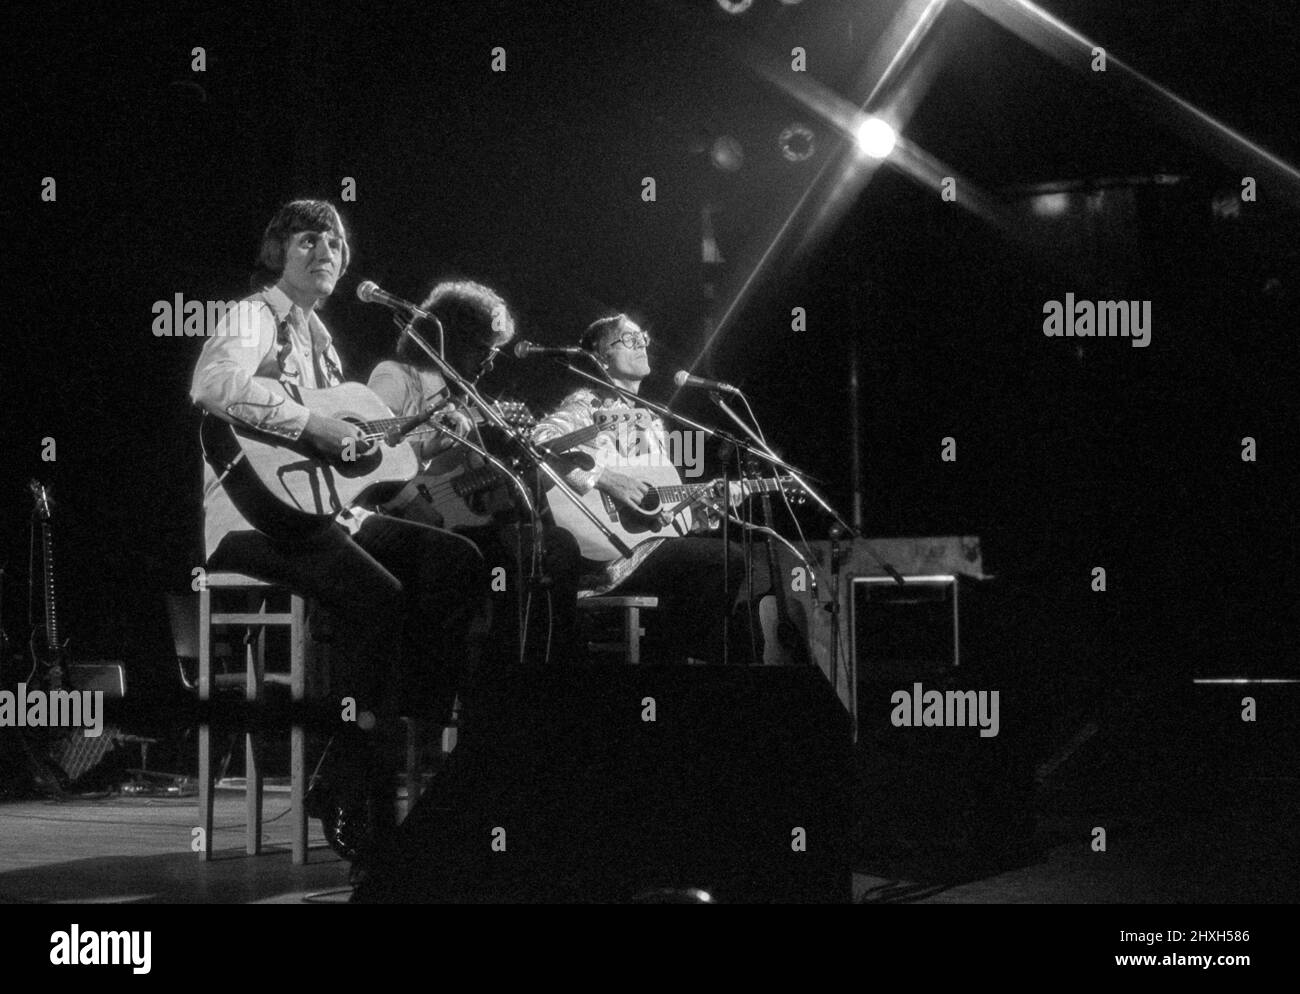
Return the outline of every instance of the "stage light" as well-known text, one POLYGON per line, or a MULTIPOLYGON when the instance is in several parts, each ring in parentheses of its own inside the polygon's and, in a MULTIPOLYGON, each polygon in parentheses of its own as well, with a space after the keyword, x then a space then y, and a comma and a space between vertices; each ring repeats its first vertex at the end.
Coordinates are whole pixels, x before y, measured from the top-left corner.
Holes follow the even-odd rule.
POLYGON ((743 149, 739 141, 728 135, 724 135, 717 138, 713 143, 710 150, 710 157, 713 164, 717 169, 726 172, 737 172, 742 167, 744 159, 743 149))
POLYGON ((1032 208, 1035 215, 1042 217, 1059 217, 1067 212, 1069 205, 1069 194, 1064 192, 1054 192, 1033 197, 1032 208))
POLYGON ((868 117, 857 129, 855 137, 860 150, 870 158, 885 159, 895 147, 897 137, 893 128, 887 122, 875 117, 868 117))
POLYGON ((730 14, 739 14, 744 12, 752 6, 754 0, 716 0, 717 4, 725 11, 730 14))
POLYGON ((784 129, 778 137, 778 144, 785 159, 791 162, 802 162, 812 157, 815 152, 815 137, 813 131, 806 125, 800 122, 793 122, 784 129))
POLYGON ((1233 188, 1226 191, 1217 192, 1212 199, 1211 206, 1213 217, 1219 220, 1240 218, 1241 214, 1242 201, 1239 192, 1233 188))

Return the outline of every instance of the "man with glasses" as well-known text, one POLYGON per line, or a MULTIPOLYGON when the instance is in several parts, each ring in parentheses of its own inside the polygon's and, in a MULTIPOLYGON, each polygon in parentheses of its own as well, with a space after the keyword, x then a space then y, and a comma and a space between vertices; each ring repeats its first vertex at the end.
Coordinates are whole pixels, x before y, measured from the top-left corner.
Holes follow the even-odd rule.
MULTIPOLYGON (((646 652, 649 658, 677 662, 690 658, 721 663, 723 610, 731 611, 746 569, 742 549, 708 537, 674 535, 646 540, 634 547, 632 556, 603 563, 582 559, 581 588, 596 594, 657 595, 661 607, 647 616, 646 652), (724 560, 729 584, 723 588, 724 560)), ((624 313, 595 320, 583 334, 579 345, 596 356, 613 382, 634 395, 651 371, 648 357, 649 335, 624 313)), ((595 411, 608 407, 627 407, 630 403, 615 391, 584 387, 568 395, 555 412, 540 422, 534 432, 534 441, 541 443, 595 424, 595 411)), ((629 467, 598 463, 591 471, 573 470, 565 479, 580 495, 598 489, 618 502, 634 508, 645 496, 651 484, 629 467)), ((641 452, 654 459, 668 460, 663 422, 655 416, 637 441, 641 452)), ((598 455, 599 444, 583 447, 598 455)))
MULTIPOLYGON (((567 661, 575 651, 577 583, 580 557, 573 537, 561 529, 545 528, 540 575, 547 583, 530 590, 528 556, 532 549, 532 525, 521 525, 510 483, 505 482, 473 498, 476 508, 495 519, 492 523, 455 527, 455 531, 476 543, 490 568, 503 567, 506 575, 497 574, 492 593, 492 624, 483 665, 498 667, 519 658, 521 623, 525 614, 526 663, 567 661)), ((437 283, 420 306, 442 324, 446 362, 471 383, 490 371, 499 350, 515 336, 514 321, 504 300, 492 289, 467 279, 437 283)), ((370 376, 369 385, 399 417, 457 401, 432 360, 403 333, 398 342, 395 359, 379 362, 370 376)), ((447 435, 438 434, 411 441, 423 468, 431 473, 446 474, 461 468, 478 469, 482 459, 447 435)), ((464 411, 454 409, 440 419, 455 422, 455 431, 492 453, 498 444, 490 430, 483 432, 464 411)), ((440 526, 444 523, 436 507, 416 499, 395 512, 440 526)), ((434 349, 438 345, 437 334, 422 326, 417 328, 434 349)), ((450 501, 463 499, 448 488, 439 487, 450 501)))

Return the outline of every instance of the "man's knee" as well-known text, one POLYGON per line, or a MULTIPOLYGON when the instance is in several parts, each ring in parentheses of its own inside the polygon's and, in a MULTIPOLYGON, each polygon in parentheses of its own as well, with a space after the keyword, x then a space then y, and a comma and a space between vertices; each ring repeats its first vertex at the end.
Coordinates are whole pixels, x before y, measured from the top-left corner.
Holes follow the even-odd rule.
POLYGON ((437 584, 468 598, 484 595, 488 588, 490 571, 489 566, 478 547, 471 541, 463 536, 450 532, 430 533, 425 540, 425 546, 422 551, 421 560, 435 576, 437 584))
POLYGON ((576 580, 581 570, 581 553, 576 539, 568 530, 557 528, 547 529, 545 537, 547 562, 552 572, 570 579, 576 580))

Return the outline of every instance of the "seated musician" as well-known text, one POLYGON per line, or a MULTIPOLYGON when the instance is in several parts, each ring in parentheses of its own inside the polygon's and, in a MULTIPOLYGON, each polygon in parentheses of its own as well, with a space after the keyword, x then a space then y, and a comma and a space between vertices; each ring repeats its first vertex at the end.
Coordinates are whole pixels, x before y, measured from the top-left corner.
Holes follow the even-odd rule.
MULTIPOLYGON (((744 576, 745 560, 740 548, 733 543, 729 548, 715 538, 679 533, 670 526, 633 546, 631 558, 622 558, 612 548, 602 560, 583 556, 582 589, 597 594, 638 594, 658 596, 661 608, 647 616, 646 657, 657 661, 680 662, 688 658, 721 663, 723 656, 723 613, 731 611, 744 576), (728 556, 727 588, 723 588, 724 556, 728 556)), ((580 347, 595 353, 614 383, 635 394, 650 371, 648 355, 649 336, 625 315, 620 314, 595 321, 581 337, 580 347)), ((617 458, 611 430, 599 439, 599 444, 582 446, 597 460, 593 470, 572 469, 565 479, 580 494, 602 491, 618 503, 634 508, 646 495, 651 483, 631 462, 617 458)), ((541 444, 594 424, 597 411, 627 407, 628 401, 611 390, 585 386, 567 396, 556 411, 539 423, 532 436, 541 444)), ((649 417, 650 429, 639 433, 635 444, 640 452, 661 465, 669 464, 662 420, 649 417)))
MULTIPOLYGON (((357 710, 390 718, 395 691, 392 670, 418 674, 433 708, 448 711, 463 668, 466 633, 489 587, 484 561, 471 541, 446 531, 357 511, 343 516, 314 538, 290 539, 257 531, 237 509, 210 465, 205 464, 205 541, 209 569, 241 572, 286 586, 327 608, 336 623, 332 687, 356 702, 357 710)), ((265 229, 259 259, 258 289, 226 318, 240 321, 240 335, 215 333, 207 339, 194 371, 191 396, 210 415, 300 446, 331 460, 366 450, 357 426, 319 413, 251 379, 255 376, 278 380, 288 388, 326 388, 343 382, 340 360, 318 311, 348 266, 349 249, 345 227, 335 207, 326 201, 300 200, 284 205, 265 229)), ((392 724, 382 719, 371 736, 354 729, 335 738, 309 797, 308 811, 322 820, 330 845, 354 863, 363 856, 375 830, 387 827, 392 817, 391 778, 384 749, 392 724)))
MULTIPOLYGON (((393 511, 405 517, 445 524, 476 543, 491 568, 504 567, 504 575, 495 576, 491 600, 493 619, 488 642, 490 659, 502 665, 519 658, 521 625, 526 642, 525 661, 531 663, 571 661, 576 647, 576 601, 579 565, 577 545, 567 531, 543 528, 543 551, 536 581, 532 575, 533 526, 518 524, 517 494, 504 479, 466 499, 437 481, 448 474, 481 468, 482 458, 442 433, 411 440, 429 481, 424 492, 433 499, 413 500, 393 511)), ((515 336, 514 322, 504 300, 492 290, 473 281, 457 280, 437 283, 420 306, 442 324, 447 362, 471 384, 490 370, 497 352, 515 336)), ((399 417, 427 410, 430 405, 458 404, 432 359, 403 333, 398 340, 395 359, 380 362, 371 373, 369 385, 399 417)), ((460 406, 452 415, 460 419, 459 431, 494 455, 503 456, 492 428, 472 423, 460 406)), ((438 345, 437 333, 430 333, 432 322, 420 321, 416 328, 435 350, 438 345)))

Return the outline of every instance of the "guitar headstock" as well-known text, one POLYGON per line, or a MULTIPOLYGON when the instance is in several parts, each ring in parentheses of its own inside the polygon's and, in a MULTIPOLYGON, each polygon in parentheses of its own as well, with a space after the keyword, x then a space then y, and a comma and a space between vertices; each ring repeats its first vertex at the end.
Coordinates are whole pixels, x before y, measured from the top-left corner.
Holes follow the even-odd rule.
POLYGON ((52 501, 47 486, 32 478, 28 485, 35 502, 35 512, 42 521, 49 521, 52 516, 52 501))
POLYGON ((593 420, 596 425, 601 428, 623 425, 629 425, 637 429, 644 430, 651 426, 652 418, 652 413, 644 408, 620 407, 609 407, 593 410, 593 420))
POLYGON ((782 476, 775 481, 779 489, 792 504, 801 505, 807 501, 807 493, 794 477, 782 476))
MULTIPOLYGON (((800 505, 806 501, 806 492, 794 477, 782 476, 775 479, 768 477, 750 477, 742 481, 730 481, 733 502, 749 497, 758 497, 765 501, 770 500, 771 495, 780 492, 791 504, 800 505)), ((715 497, 720 499, 722 494, 722 480, 718 479, 711 484, 711 490, 715 497)))
POLYGON ((496 401, 493 406, 497 413, 512 427, 530 429, 536 426, 537 420, 525 403, 517 401, 496 401))

